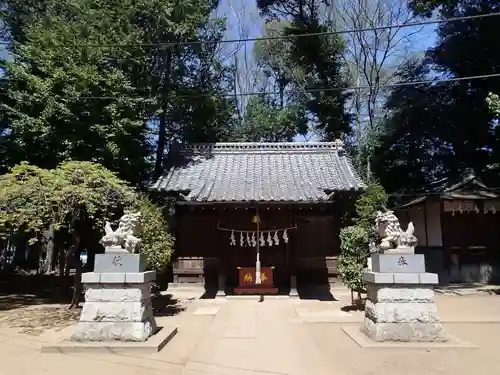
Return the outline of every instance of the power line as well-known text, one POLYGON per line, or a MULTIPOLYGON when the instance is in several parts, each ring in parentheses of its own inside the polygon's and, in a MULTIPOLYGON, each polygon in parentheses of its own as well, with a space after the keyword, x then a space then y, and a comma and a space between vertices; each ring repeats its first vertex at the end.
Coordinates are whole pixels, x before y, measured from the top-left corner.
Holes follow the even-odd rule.
MULTIPOLYGON (((374 86, 372 85, 354 86, 343 88, 334 87, 314 89, 307 89, 301 90, 309 93, 329 91, 351 91, 371 89, 379 89, 384 88, 386 89, 402 87, 413 86, 429 84, 454 82, 493 78, 500 78, 500 73, 495 73, 493 74, 481 75, 443 79, 437 79, 408 82, 404 82, 374 86)), ((154 101, 158 97, 149 97, 149 98, 129 96, 63 96, 59 95, 59 97, 63 97, 67 99, 106 100, 135 99, 141 99, 144 101, 154 101)), ((278 95, 281 93, 277 91, 275 92, 249 92, 226 94, 220 96, 224 97, 256 96, 259 95, 278 95)), ((176 97, 185 98, 198 98, 215 95, 212 91, 208 93, 201 93, 197 95, 179 95, 176 97)), ((8 96, 8 93, 0 92, 0 95, 8 96)), ((292 94, 296 92, 288 91, 284 94, 292 94)))
MULTIPOLYGON (((67 47, 98 48, 120 47, 167 47, 191 45, 218 44, 236 43, 275 40, 282 40, 305 37, 322 36, 339 35, 372 31, 412 27, 461 21, 481 19, 500 16, 500 11, 494 13, 457 17, 451 17, 446 19, 434 20, 424 20, 416 22, 412 22, 373 27, 324 32, 282 35, 263 37, 217 40, 204 40, 180 41, 156 43, 133 43, 111 44, 107 43, 99 44, 92 43, 72 44, 61 44, 58 46, 67 47)), ((10 42, 0 42, 0 45, 10 44, 10 42)))

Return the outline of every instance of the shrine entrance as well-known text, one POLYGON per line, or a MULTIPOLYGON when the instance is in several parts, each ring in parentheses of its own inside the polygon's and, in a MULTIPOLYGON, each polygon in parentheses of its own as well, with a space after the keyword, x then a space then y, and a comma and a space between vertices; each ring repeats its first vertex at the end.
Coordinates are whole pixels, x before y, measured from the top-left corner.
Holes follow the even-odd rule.
POLYGON ((289 246, 295 226, 270 227, 263 224, 260 215, 255 214, 246 230, 218 226, 229 244, 225 249, 225 256, 226 286, 233 290, 235 294, 276 294, 280 292, 287 293, 291 274, 289 246), (249 230, 252 226, 255 230, 249 230))

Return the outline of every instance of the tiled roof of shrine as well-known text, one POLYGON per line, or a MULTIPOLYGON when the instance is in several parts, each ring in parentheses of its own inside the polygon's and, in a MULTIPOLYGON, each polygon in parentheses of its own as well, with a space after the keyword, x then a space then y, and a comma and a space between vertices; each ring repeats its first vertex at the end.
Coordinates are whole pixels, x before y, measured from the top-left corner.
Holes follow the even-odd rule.
POLYGON ((290 143, 228 143, 194 144, 172 151, 169 160, 169 167, 166 173, 150 187, 154 190, 175 193, 187 201, 198 202, 314 202, 330 200, 337 192, 360 191, 364 186, 343 148, 342 141, 330 142, 290 143))

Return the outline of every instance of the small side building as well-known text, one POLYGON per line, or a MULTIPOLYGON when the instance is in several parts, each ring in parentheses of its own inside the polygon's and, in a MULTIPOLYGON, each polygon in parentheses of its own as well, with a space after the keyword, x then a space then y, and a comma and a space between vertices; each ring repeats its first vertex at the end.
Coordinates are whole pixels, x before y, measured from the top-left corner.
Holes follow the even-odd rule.
POLYGON ((395 208, 395 212, 398 217, 403 228, 412 220, 415 227, 415 234, 419 241, 416 251, 425 254, 428 272, 439 273, 441 283, 497 282, 500 278, 500 194, 487 186, 472 172, 468 172, 456 180, 444 179, 431 185, 421 192, 409 197, 405 203, 395 208))
POLYGON ((339 235, 342 219, 364 187, 341 142, 313 143, 231 143, 193 144, 171 150, 167 172, 151 187, 158 194, 175 197, 175 230, 176 242, 173 263, 174 286, 189 283, 204 284, 207 289, 224 289, 228 292, 255 283, 256 259, 259 253, 263 276, 263 283, 278 290, 287 290, 295 286, 327 283, 337 276, 337 260, 340 250, 339 235))

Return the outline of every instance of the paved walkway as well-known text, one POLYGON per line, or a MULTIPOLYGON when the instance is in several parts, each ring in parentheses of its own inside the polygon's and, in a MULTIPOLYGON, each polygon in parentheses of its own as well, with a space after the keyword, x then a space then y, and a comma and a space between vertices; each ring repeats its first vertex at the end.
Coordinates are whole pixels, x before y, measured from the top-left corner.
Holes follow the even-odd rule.
POLYGON ((39 350, 42 341, 52 340, 58 334, 50 333, 37 337, 22 335, 8 329, 0 329, 0 375, 30 374, 75 375, 102 374, 106 373, 124 375, 246 375, 390 375, 394 374, 417 375, 462 375, 473 373, 493 375, 500 374, 500 357, 498 351, 499 323, 486 323, 494 319, 500 320, 500 297, 458 297, 439 297, 442 318, 458 321, 474 320, 474 314, 483 318, 484 323, 461 323, 447 324, 446 329, 455 336, 480 346, 480 349, 361 349, 340 329, 344 324, 357 324, 361 314, 347 314, 338 310, 342 303, 334 302, 279 300, 267 299, 262 302, 255 300, 194 300, 187 304, 187 310, 174 317, 158 318, 159 324, 176 324, 179 328, 179 334, 160 352, 152 355, 58 354, 42 354, 39 350), (461 319, 459 309, 465 314, 461 319))

